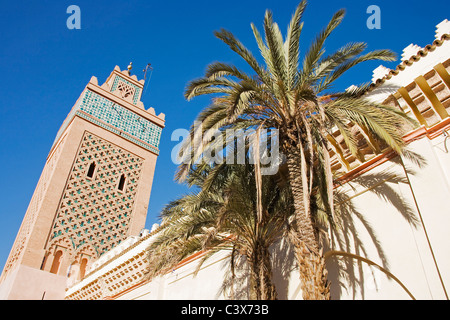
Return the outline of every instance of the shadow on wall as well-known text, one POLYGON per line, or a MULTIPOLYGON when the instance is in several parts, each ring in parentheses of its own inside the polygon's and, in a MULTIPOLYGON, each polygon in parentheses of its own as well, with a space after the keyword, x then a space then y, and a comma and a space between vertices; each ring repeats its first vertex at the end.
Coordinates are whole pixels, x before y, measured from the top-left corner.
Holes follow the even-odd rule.
MULTIPOLYGON (((355 206, 352 200, 364 193, 369 192, 376 195, 380 200, 380 204, 384 203, 393 208, 413 228, 418 228, 419 222, 415 208, 402 197, 396 185, 408 185, 408 180, 404 172, 390 168, 377 174, 369 172, 352 180, 348 185, 356 191, 356 185, 360 191, 352 195, 345 193, 338 187, 335 191, 335 214, 332 221, 328 220, 327 224, 319 226, 323 232, 324 252, 327 256, 328 278, 331 283, 331 299, 340 299, 343 295, 345 289, 353 298, 364 299, 366 294, 364 288, 377 286, 376 280, 369 284, 367 279, 376 279, 373 268, 366 267, 376 265, 367 259, 374 259, 380 261, 379 269, 401 284, 389 270, 389 263, 385 251, 377 236, 376 231, 365 217, 364 212, 355 206), (364 243, 360 236, 364 231, 369 235, 371 243, 364 243), (375 247, 377 257, 372 257, 366 247, 370 245, 375 247), (351 255, 334 255, 333 252, 347 253, 351 255), (364 275, 371 272, 371 276, 364 275)), ((293 246, 286 237, 280 236, 280 240, 271 246, 272 272, 278 300, 298 299, 302 296, 300 286, 294 284, 299 283, 298 268, 294 253, 293 246)), ((249 270, 245 254, 236 254, 234 259, 223 259, 221 267, 224 282, 214 297, 235 300, 250 299, 249 270)), ((413 164, 420 167, 426 164, 423 158, 411 152, 406 152, 403 156, 413 160, 413 164)), ((397 157, 390 161, 398 169, 402 164, 401 159, 397 157)), ((406 173, 413 175, 415 171, 405 168, 406 173)))
POLYGON ((246 262, 246 256, 239 255, 233 262, 234 266, 230 265, 233 259, 226 259, 223 263, 221 269, 223 270, 224 278, 222 285, 215 298, 219 299, 221 295, 223 298, 233 300, 246 300, 250 299, 250 292, 248 264, 246 262))
MULTIPOLYGON (((324 252, 328 252, 327 266, 329 271, 328 279, 331 283, 331 299, 339 299, 345 290, 354 298, 364 299, 366 286, 377 287, 376 279, 373 268, 367 268, 368 265, 376 266, 389 277, 395 280, 402 286, 396 277, 389 273, 389 262, 386 256, 385 251, 378 239, 375 231, 365 217, 363 212, 355 206, 352 200, 363 193, 370 192, 374 194, 382 201, 395 209, 411 227, 416 228, 420 225, 414 206, 407 202, 403 197, 393 186, 402 184, 409 185, 408 180, 404 172, 398 173, 389 169, 379 173, 367 173, 352 180, 349 184, 353 189, 355 184, 363 187, 363 191, 355 194, 351 197, 340 190, 335 190, 335 199, 336 213, 334 222, 330 227, 330 241, 326 244, 324 252), (356 225, 363 226, 375 248, 381 264, 378 265, 369 260, 371 258, 365 247, 363 242, 359 235, 363 231, 357 229, 356 225), (373 283, 365 283, 365 279, 373 279, 373 283), (370 277, 364 275, 368 272, 372 273, 370 277), (345 256, 346 252, 355 256, 345 256), (333 250, 336 253, 341 252, 344 254, 333 254, 333 250)), ((419 167, 426 165, 425 160, 419 155, 408 151, 403 155, 419 167)), ((400 156, 390 161, 402 167, 400 156)), ((414 170, 403 168, 408 174, 413 175, 414 170)), ((408 290, 404 287, 402 288, 412 297, 408 290)))
MULTIPOLYGON (((281 238, 278 242, 271 246, 272 258, 273 281, 276 287, 277 295, 277 300, 287 300, 293 297, 289 291, 289 285, 291 277, 297 277, 297 267, 293 247, 286 238, 281 238)), ((222 286, 217 294, 215 298, 217 299, 222 296, 226 299, 237 300, 246 300, 250 299, 250 291, 248 266, 245 255, 238 257, 235 262, 234 268, 231 267, 231 259, 224 260, 221 268, 224 273, 224 280, 222 286)))

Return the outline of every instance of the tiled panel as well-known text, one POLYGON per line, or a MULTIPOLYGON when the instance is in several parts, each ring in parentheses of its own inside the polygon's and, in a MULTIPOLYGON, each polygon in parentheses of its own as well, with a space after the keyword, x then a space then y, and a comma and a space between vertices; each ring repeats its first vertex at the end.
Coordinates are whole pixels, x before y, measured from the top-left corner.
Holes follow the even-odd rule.
POLYGON ((80 108, 83 111, 137 138, 157 148, 158 149, 161 131, 161 128, 149 121, 143 118, 129 110, 105 98, 98 95, 92 91, 86 90, 80 108))
POLYGON ((93 247, 99 256, 111 249, 127 237, 127 232, 131 217, 140 176, 143 159, 91 133, 86 132, 71 171, 57 212, 48 248, 55 242, 62 238, 70 239, 71 249, 76 251, 87 245, 93 247), (125 186, 122 191, 117 188, 121 175, 125 176, 125 186), (95 170, 91 178, 87 175, 88 169, 92 163, 95 163, 95 170))
POLYGON ((129 110, 89 90, 86 90, 78 103, 70 113, 55 139, 55 143, 73 117, 73 116, 78 115, 112 132, 117 133, 121 130, 127 134, 121 136, 137 144, 156 153, 157 154, 162 128, 129 110), (87 117, 78 111, 82 111, 92 117, 87 117))

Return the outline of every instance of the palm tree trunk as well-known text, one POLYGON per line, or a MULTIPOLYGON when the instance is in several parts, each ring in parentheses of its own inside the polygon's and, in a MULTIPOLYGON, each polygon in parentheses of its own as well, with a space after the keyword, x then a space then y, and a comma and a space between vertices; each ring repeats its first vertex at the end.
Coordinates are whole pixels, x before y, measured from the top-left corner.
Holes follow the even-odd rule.
POLYGON ((299 240, 298 234, 295 231, 290 234, 292 243, 294 244, 295 255, 299 266, 299 270, 302 293, 303 300, 330 300, 330 284, 327 279, 328 272, 326 268, 325 261, 322 251, 317 253, 310 250, 303 241, 299 240))
POLYGON ((262 300, 277 300, 277 295, 274 283, 272 277, 272 270, 270 254, 269 249, 266 247, 261 246, 261 254, 260 254, 262 261, 260 269, 260 279, 262 296, 262 300))
POLYGON ((261 300, 260 281, 259 272, 256 261, 251 261, 250 264, 250 288, 251 286, 250 295, 250 299, 253 300, 261 300))
POLYGON ((303 297, 304 300, 330 300, 329 283, 327 280, 327 272, 323 255, 319 244, 318 237, 309 205, 310 196, 307 189, 308 181, 306 174, 308 170, 304 156, 301 149, 292 148, 287 154, 287 164, 291 190, 293 196, 293 200, 295 213, 295 220, 294 227, 290 234, 290 237, 295 249, 295 253, 299 268, 303 297), (305 201, 305 191, 308 199, 305 201))
POLYGON ((261 245, 257 245, 257 246, 252 253, 250 259, 250 273, 251 287, 252 291, 251 294, 251 298, 257 300, 277 300, 277 295, 274 283, 273 284, 270 254, 268 249, 261 245))
POLYGON ((308 183, 308 178, 305 176, 308 169, 305 165, 301 165, 302 161, 302 157, 299 150, 292 148, 287 154, 287 164, 289 179, 289 184, 292 192, 294 208, 295 212, 296 230, 301 241, 305 242, 306 244, 311 250, 318 251, 319 247, 310 210, 310 202, 309 193, 307 189, 308 183))

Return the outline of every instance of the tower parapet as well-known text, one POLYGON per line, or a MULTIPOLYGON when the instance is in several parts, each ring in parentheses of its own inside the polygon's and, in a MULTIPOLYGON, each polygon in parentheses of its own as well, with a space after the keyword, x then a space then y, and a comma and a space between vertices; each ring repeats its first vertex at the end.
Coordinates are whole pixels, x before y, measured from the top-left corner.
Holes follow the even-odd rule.
POLYGON ((144 80, 138 80, 135 75, 129 75, 127 70, 121 71, 117 65, 105 82, 100 87, 97 78, 93 76, 81 94, 78 100, 65 120, 57 135, 52 148, 56 145, 65 129, 68 127, 75 116, 79 116, 123 137, 159 155, 159 144, 162 128, 164 128, 165 116, 162 112, 157 116, 153 108, 145 109, 141 99, 144 86, 144 80))

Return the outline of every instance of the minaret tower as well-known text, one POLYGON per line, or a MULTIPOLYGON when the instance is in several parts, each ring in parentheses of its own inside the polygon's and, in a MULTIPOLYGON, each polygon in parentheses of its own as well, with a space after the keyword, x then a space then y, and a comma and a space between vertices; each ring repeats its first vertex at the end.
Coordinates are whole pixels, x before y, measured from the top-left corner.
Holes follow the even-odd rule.
POLYGON ((93 76, 63 123, 50 150, 42 173, 0 278, 0 299, 63 299, 67 281, 72 282, 82 278, 93 261, 130 236, 139 234, 145 224, 161 132, 164 126, 164 114, 156 115, 153 107, 146 110, 140 100, 144 86, 144 80, 138 80, 131 72, 131 63, 127 70, 121 71, 117 65, 101 87, 93 76))

